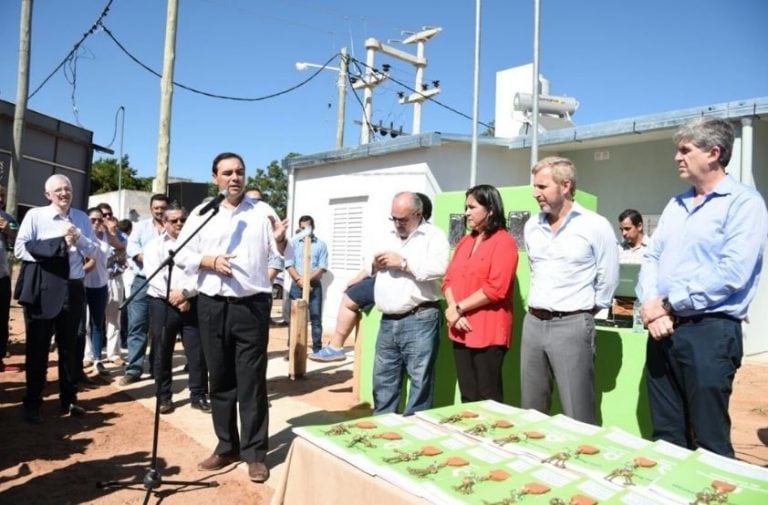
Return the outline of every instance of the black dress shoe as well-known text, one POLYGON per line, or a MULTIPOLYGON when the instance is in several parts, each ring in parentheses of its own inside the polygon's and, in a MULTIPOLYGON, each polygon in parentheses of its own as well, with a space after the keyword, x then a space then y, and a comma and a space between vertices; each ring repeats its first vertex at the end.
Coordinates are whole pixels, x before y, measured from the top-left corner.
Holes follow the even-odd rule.
POLYGON ((200 399, 196 399, 192 400, 190 405, 192 409, 198 410, 204 413, 211 413, 212 410, 210 404, 206 398, 202 398, 200 399))
POLYGON ((91 385, 95 384, 95 381, 89 377, 89 376, 84 373, 81 373, 77 379, 77 383, 91 385))
POLYGON ((24 420, 28 423, 33 424, 41 424, 43 421, 39 408, 25 408, 24 416, 24 420))
POLYGON ((82 417, 86 415, 86 410, 82 407, 74 403, 73 403, 66 406, 62 405, 61 410, 62 414, 68 414, 72 417, 82 417))
POLYGON ((160 402, 159 409, 159 413, 164 415, 165 414, 169 414, 173 412, 174 412, 175 408, 171 400, 165 400, 160 402))

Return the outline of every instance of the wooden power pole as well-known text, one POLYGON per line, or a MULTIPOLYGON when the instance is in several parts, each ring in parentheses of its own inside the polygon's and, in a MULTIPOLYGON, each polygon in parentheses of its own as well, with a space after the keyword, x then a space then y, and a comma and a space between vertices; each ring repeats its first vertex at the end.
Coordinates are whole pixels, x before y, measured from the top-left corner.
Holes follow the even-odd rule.
POLYGON ((32 0, 22 0, 21 4, 20 27, 19 54, 17 81, 17 97, 14 111, 13 134, 13 140, 10 171, 8 177, 7 198, 6 207, 8 212, 17 218, 17 196, 18 170, 22 160, 22 152, 24 120, 27 104, 27 98, 29 86, 29 72, 32 6, 32 0))
POLYGON ((167 194, 167 186, 169 167, 170 133, 171 125, 171 110, 173 91, 173 83, 178 7, 178 0, 168 0, 167 13, 163 71, 161 82, 161 89, 160 112, 157 154, 156 176, 153 185, 153 192, 167 194))

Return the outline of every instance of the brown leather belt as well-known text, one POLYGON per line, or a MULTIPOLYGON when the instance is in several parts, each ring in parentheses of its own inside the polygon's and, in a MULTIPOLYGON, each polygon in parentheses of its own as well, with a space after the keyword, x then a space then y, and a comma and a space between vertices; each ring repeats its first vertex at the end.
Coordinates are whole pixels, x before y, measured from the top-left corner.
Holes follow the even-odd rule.
POLYGON ((532 308, 529 307, 528 312, 535 317, 541 320, 551 320, 555 318, 562 318, 568 316, 585 313, 591 313, 591 310, 580 310, 567 312, 559 311, 552 311, 544 309, 532 308))
POLYGON ((431 308, 440 308, 439 302, 435 301, 428 301, 422 303, 418 305, 412 309, 404 313, 398 314, 383 314, 382 319, 398 320, 412 315, 424 310, 431 308))

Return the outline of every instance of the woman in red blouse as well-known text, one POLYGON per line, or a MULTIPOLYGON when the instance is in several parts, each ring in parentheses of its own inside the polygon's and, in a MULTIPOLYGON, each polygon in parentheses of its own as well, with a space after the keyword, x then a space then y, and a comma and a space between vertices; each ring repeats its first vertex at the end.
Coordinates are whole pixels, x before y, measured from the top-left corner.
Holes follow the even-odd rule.
POLYGON ((443 281, 443 289, 447 303, 445 314, 453 347, 459 387, 462 401, 467 402, 488 399, 503 401, 501 371, 504 357, 510 345, 512 328, 512 302, 514 279, 518 261, 517 244, 507 231, 503 205, 498 189, 489 185, 478 185, 466 191, 465 218, 471 233, 463 237, 457 245, 443 281))

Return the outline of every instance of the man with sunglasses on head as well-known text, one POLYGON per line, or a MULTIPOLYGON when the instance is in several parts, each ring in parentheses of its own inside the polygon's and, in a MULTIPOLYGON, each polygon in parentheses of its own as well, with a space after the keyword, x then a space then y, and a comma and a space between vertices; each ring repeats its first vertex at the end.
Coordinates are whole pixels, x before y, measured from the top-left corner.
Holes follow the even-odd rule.
POLYGON ((382 314, 376 345, 373 374, 374 414, 395 412, 400 402, 403 372, 407 372, 410 382, 409 396, 403 414, 408 415, 431 408, 433 399, 434 365, 438 349, 441 312, 438 301, 441 296, 440 279, 446 271, 449 255, 449 243, 443 232, 423 219, 423 202, 417 193, 400 192, 393 199, 390 218, 394 226, 380 243, 381 247, 367 264, 370 273, 375 273, 374 299, 376 307, 382 314))
MULTIPOLYGON (((174 263, 171 275, 171 287, 167 294, 168 267, 164 268, 150 280, 148 291, 150 302, 150 321, 153 337, 154 374, 160 414, 169 414, 175 410, 172 401, 172 364, 173 352, 177 334, 181 335, 188 366, 188 385, 192 409, 210 414, 211 409, 206 396, 207 392, 208 375, 201 344, 197 315, 197 276, 188 273, 174 263)), ((148 272, 154 272, 168 256, 169 251, 177 248, 177 239, 186 220, 186 211, 177 202, 171 202, 164 211, 164 233, 148 242, 144 252, 144 265, 148 272)))

